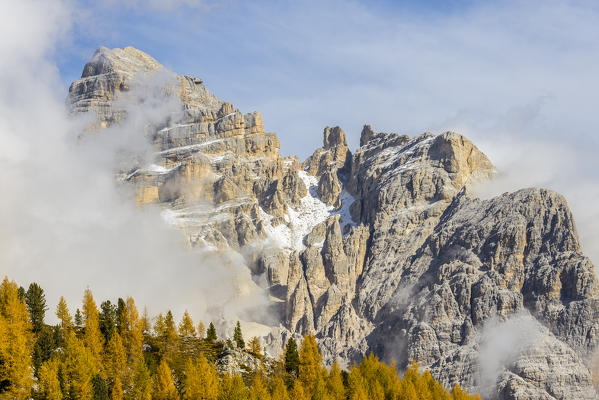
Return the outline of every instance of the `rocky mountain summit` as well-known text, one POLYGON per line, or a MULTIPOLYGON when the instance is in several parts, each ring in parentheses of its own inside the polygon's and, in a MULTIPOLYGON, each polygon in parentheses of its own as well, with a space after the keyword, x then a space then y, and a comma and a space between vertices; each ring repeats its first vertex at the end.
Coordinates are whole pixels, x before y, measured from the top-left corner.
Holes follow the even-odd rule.
MULTIPOLYGON (((478 199, 473 188, 494 175, 494 165, 468 139, 452 131, 437 135, 426 133, 416 137, 378 132, 364 125, 359 146, 352 154, 341 127, 325 127, 322 146, 302 163, 295 157, 281 157, 277 135, 265 132, 260 112, 243 113, 210 93, 199 78, 177 75, 165 86, 167 92, 176 94, 183 114, 176 120, 169 119, 150 136, 155 150, 153 163, 124 172, 124 181, 136 186, 138 203, 155 203, 162 207, 165 220, 184 231, 190 245, 215 252, 230 251, 240 254, 256 280, 270 295, 275 309, 280 311, 280 322, 263 340, 277 351, 289 335, 316 334, 326 360, 338 358, 349 363, 368 352, 397 361, 400 368, 414 360, 448 386, 458 382, 470 391, 481 391, 487 398, 514 399, 597 399, 591 360, 599 338, 599 287, 591 261, 582 254, 573 218, 563 196, 544 189, 526 189, 485 200, 478 199)), ((93 129, 109 127, 127 118, 127 109, 117 102, 122 94, 134 89, 136 79, 165 69, 142 51, 129 47, 122 50, 99 48, 84 68, 82 77, 71 85, 68 102, 72 114, 95 114, 93 129)))

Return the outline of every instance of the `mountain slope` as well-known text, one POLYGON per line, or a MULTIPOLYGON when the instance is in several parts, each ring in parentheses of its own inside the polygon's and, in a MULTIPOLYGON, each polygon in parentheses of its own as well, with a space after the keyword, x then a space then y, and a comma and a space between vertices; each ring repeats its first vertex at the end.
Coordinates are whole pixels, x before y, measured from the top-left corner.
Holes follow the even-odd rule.
MULTIPOLYGON (((425 134, 412 138, 395 134, 378 133, 365 125, 358 149, 352 154, 340 127, 324 128, 323 145, 302 164, 294 157, 281 157, 277 135, 265 132, 259 112, 245 114, 208 92, 200 79, 173 75, 164 90, 177 97, 183 113, 175 120, 169 115, 150 135, 155 148, 152 162, 123 173, 124 180, 137 186, 139 203, 159 203, 166 220, 184 230, 191 246, 237 251, 279 308, 281 327, 272 329, 267 339, 272 349, 278 349, 289 334, 316 333, 327 361, 339 357, 349 363, 370 350, 386 358, 395 357, 401 367, 415 360, 448 386, 457 383, 503 399, 589 399, 597 397, 587 363, 597 344, 599 304, 598 285, 591 262, 582 254, 573 219, 563 196, 543 189, 526 189, 487 200, 476 199, 471 186, 493 177, 494 169, 490 161, 472 143, 458 133, 425 134)), ((73 114, 97 113, 92 129, 117 124, 128 115, 125 107, 119 108, 118 98, 135 88, 136 81, 165 69, 148 55, 133 48, 109 50, 101 47, 84 69, 82 78, 71 85, 68 102, 73 114)))

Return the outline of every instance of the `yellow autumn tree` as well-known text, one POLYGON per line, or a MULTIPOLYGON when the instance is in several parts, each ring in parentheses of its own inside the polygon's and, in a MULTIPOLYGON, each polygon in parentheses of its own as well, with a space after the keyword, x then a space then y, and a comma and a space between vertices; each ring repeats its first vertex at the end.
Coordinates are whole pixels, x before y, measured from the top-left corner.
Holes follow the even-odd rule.
POLYGON ((269 392, 264 383, 261 371, 255 371, 253 381, 252 379, 252 384, 249 389, 249 400, 270 400, 271 398, 269 392))
POLYGON ((88 287, 84 293, 82 309, 83 309, 84 325, 84 334, 83 341, 86 347, 89 348, 92 353, 97 360, 101 360, 102 351, 103 351, 104 338, 99 328, 99 313, 91 291, 88 287))
POLYGON ((276 376, 273 380, 272 387, 271 391, 273 400, 290 400, 290 399, 284 379, 280 376, 276 376))
POLYGON ((197 334, 199 338, 205 338, 206 330, 204 323, 201 321, 199 321, 197 329, 197 334))
POLYGON ((106 345, 105 353, 103 358, 104 362, 104 370, 110 384, 114 384, 118 378, 121 388, 123 380, 127 381, 127 358, 121 337, 116 330, 106 345))
POLYGON ((228 373, 225 373, 220 381, 219 390, 218 400, 248 400, 248 392, 242 379, 240 375, 232 375, 228 373))
POLYGON ((317 382, 320 378, 321 372, 321 365, 322 359, 316 340, 316 338, 312 335, 305 336, 299 351, 299 370, 298 379, 300 380, 307 395, 311 398, 315 391, 317 382))
POLYGON ((174 385, 172 374, 171 370, 164 358, 159 365, 154 378, 154 391, 152 395, 152 400, 178 400, 179 398, 178 393, 174 385))
POLYGON ((161 353, 170 360, 178 344, 179 339, 177 329, 170 309, 164 317, 161 313, 157 319, 154 328, 157 337, 157 341, 160 347, 161 353))
POLYGON ((366 387, 365 389, 364 379, 361 374, 360 368, 354 364, 350 369, 348 376, 348 386, 349 400, 369 400, 366 387))
POLYGON ((477 394, 471 396, 457 384, 452 388, 452 395, 454 400, 482 400, 480 396, 477 394))
POLYGON ((132 297, 127 297, 124 313, 124 320, 121 327, 122 333, 123 343, 127 356, 128 365, 132 367, 136 364, 138 358, 142 356, 143 344, 143 337, 144 323, 139 318, 138 310, 132 297))
POLYGON ((60 362, 56 359, 51 359, 44 363, 38 372, 39 378, 39 390, 45 400, 62 400, 63 398, 59 377, 59 368, 60 362))
POLYGON ((123 391, 121 381, 117 376, 114 381, 111 392, 110 396, 110 400, 123 400, 123 391))
POLYGON ((305 391, 303 386, 300 380, 295 380, 292 389, 290 393, 290 398, 293 400, 310 400, 311 398, 305 391))
POLYGON ((215 400, 218 398, 219 384, 218 374, 215 367, 207 361, 203 354, 200 355, 197 361, 197 370, 199 383, 202 389, 201 392, 201 396, 198 398, 209 400, 215 400))
POLYGON ((68 307, 66 301, 63 296, 61 296, 57 306, 56 315, 60 321, 60 325, 63 330, 69 330, 72 326, 72 318, 69 312, 68 307))
POLYGON ((133 380, 133 384, 131 390, 126 393, 124 397, 128 400, 152 400, 152 380, 149 371, 143 358, 137 360, 134 372, 133 380))
POLYGON ((150 332, 151 328, 151 322, 147 308, 148 307, 144 307, 144 310, 141 318, 140 319, 140 325, 142 329, 142 334, 147 334, 150 332))
POLYGON ((88 400, 92 398, 93 392, 92 378, 99 372, 99 367, 98 360, 89 347, 85 346, 83 342, 74 335, 73 331, 67 331, 64 352, 63 371, 64 387, 68 388, 68 393, 64 393, 64 397, 82 400, 88 400))
POLYGON ((4 394, 10 398, 19 399, 24 399, 29 397, 33 383, 33 373, 31 356, 33 341, 27 308, 24 299, 20 298, 17 284, 5 277, 0 287, 0 382, 4 382, 4 394))
POLYGON ((259 359, 262 359, 262 349, 258 337, 254 336, 250 340, 248 344, 248 352, 253 355, 259 359))
POLYGON ((326 381, 327 386, 327 390, 332 400, 342 400, 346 399, 346 391, 345 387, 343 383, 343 379, 339 365, 336 359, 332 366, 326 381))
POLYGON ((182 336, 187 337, 191 336, 195 337, 196 333, 193 322, 187 310, 185 310, 184 314, 181 321, 179 325, 179 334, 182 336))

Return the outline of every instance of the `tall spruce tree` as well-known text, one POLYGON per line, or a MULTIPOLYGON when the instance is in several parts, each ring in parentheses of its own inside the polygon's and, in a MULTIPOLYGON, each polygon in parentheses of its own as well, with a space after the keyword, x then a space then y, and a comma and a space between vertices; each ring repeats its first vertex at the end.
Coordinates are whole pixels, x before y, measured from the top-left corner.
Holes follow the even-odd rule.
POLYGON ((74 323, 76 327, 82 327, 83 325, 83 317, 79 308, 77 308, 74 317, 74 323))
POLYGON ((297 344, 293 337, 290 337, 287 342, 285 349, 285 368, 286 372, 293 375, 297 377, 299 370, 299 355, 298 351, 297 344))
POLYGON ((207 332, 206 340, 207 340, 210 342, 214 342, 217 340, 217 336, 215 328, 213 323, 211 321, 210 323, 207 332))
POLYGON ((104 379, 100 374, 97 374, 92 378, 93 394, 92 400, 109 400, 108 388, 104 379))
POLYGON ((109 341, 116 330, 116 307, 108 300, 101 303, 99 318, 99 328, 105 339, 105 343, 109 341))
POLYGON ((241 327, 239 321, 237 321, 236 328, 235 326, 233 338, 238 349, 245 349, 245 342, 243 338, 241 327))
POLYGON ((43 289, 36 283, 31 283, 25 295, 25 299, 29 313, 31 323, 34 332, 37 333, 41 331, 44 325, 45 312, 48 310, 46 303, 45 295, 43 289))
POLYGON ((116 322, 117 326, 117 329, 120 335, 122 333, 122 329, 125 323, 126 303, 124 302, 126 301, 121 298, 119 298, 117 302, 117 308, 116 312, 117 316, 116 322))

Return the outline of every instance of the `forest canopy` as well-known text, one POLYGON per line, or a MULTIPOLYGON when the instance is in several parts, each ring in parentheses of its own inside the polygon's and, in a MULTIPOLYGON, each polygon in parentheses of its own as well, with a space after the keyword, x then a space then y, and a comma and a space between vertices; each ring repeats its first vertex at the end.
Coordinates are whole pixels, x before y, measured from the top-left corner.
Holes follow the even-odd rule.
POLYGON ((151 320, 146 312, 140 314, 133 298, 119 299, 114 304, 107 300, 98 306, 90 289, 84 291, 81 309, 77 308, 73 318, 64 298, 60 298, 55 314, 59 322, 55 327, 45 323, 45 315, 48 310, 43 289, 35 282, 26 289, 5 278, 0 285, 0 399, 95 400, 184 400, 200 399, 289 400, 342 400, 481 399, 478 395, 471 396, 456 384, 450 391, 436 381, 428 371, 420 372, 417 364, 410 365, 401 376, 395 364, 386 364, 370 353, 347 370, 342 370, 336 361, 330 368, 325 367, 315 336, 305 336, 299 345, 293 337, 289 338, 279 359, 266 356, 257 337, 244 339, 240 323, 236 324, 231 338, 218 338, 214 324, 209 322, 208 329, 200 320, 196 326, 187 310, 178 325, 170 311, 151 320))

